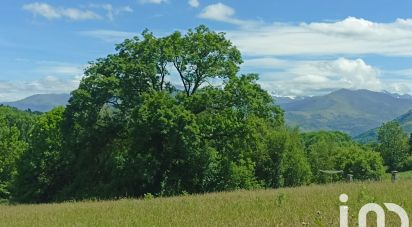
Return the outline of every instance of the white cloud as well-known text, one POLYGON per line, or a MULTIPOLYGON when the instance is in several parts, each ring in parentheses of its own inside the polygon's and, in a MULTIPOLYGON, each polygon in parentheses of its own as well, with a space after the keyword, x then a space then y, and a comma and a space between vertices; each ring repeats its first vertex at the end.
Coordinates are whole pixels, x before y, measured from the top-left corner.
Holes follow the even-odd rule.
POLYGON ((83 31, 79 33, 82 35, 84 35, 90 37, 96 38, 102 40, 106 42, 117 43, 121 42, 128 38, 130 39, 131 38, 139 34, 136 33, 112 30, 91 30, 89 31, 83 31))
POLYGON ((69 93, 77 88, 79 84, 82 77, 80 75, 68 77, 53 76, 45 76, 39 79, 34 80, 30 81, 13 81, 15 82, 7 81, 0 81, 0 101, 3 102, 14 101, 36 94, 64 93, 69 93))
POLYGON ((133 12, 133 10, 130 6, 114 7, 113 5, 109 4, 91 4, 90 7, 95 8, 102 9, 106 11, 106 17, 111 21, 113 21, 115 16, 119 15, 123 13, 129 13, 133 12))
POLYGON ((46 76, 40 79, 31 81, 20 81, 16 82, 4 81, 0 81, 0 101, 3 102, 14 101, 36 94, 64 93, 68 93, 72 91, 77 88, 80 82, 81 77, 77 76, 70 78, 65 79, 54 76, 46 76))
POLYGON ((101 16, 92 11, 88 10, 82 10, 75 8, 54 7, 46 3, 42 3, 37 2, 23 5, 23 9, 31 12, 35 15, 43 16, 44 17, 50 20, 54 19, 65 18, 72 20, 92 20, 101 19, 101 16))
POLYGON ((282 68, 287 66, 290 65, 290 61, 285 60, 277 58, 265 57, 261 57, 259 58, 254 58, 245 60, 243 64, 241 66, 244 68, 263 69, 271 69, 282 68))
POLYGON ((87 10, 83 11, 75 8, 68 8, 60 10, 60 14, 64 17, 66 17, 72 20, 88 20, 101 19, 101 17, 97 14, 89 10, 87 10))
POLYGON ((318 95, 324 94, 330 91, 342 88, 357 89, 367 89, 377 91, 385 89, 394 91, 389 85, 382 82, 381 73, 379 69, 367 64, 361 59, 354 59, 340 58, 333 60, 312 60, 306 61, 292 60, 288 60, 273 58, 257 58, 245 60, 242 70, 253 71, 259 68, 267 69, 261 75, 260 85, 270 92, 280 95, 287 96, 318 95))
POLYGON ((386 72, 389 74, 391 74, 398 75, 403 77, 407 76, 408 79, 412 79, 412 68, 408 68, 410 69, 406 69, 391 71, 386 72))
POLYGON ((224 4, 219 2, 220 3, 213 4, 206 6, 198 16, 199 18, 212 20, 224 22, 241 26, 245 27, 249 27, 255 25, 259 24, 258 23, 257 21, 243 20, 238 19, 234 17, 235 13, 234 9, 224 4))
POLYGON ((36 3, 27 4, 23 5, 23 9, 31 12, 35 14, 36 15, 40 15, 47 18, 48 19, 56 19, 61 17, 61 14, 53 7, 45 3, 41 3, 35 2, 36 3))
POLYGON ((80 65, 63 62, 47 61, 33 61, 29 59, 23 59, 25 64, 29 64, 33 67, 30 70, 31 75, 37 79, 12 81, 0 80, 0 102, 15 101, 31 95, 38 94, 61 93, 69 93, 77 88, 83 75, 84 70, 88 65, 80 65))
MULTIPOLYGON (((245 55, 260 56, 303 55, 319 56, 326 55, 354 55, 371 54, 387 56, 412 56, 412 19, 399 19, 390 23, 378 23, 359 18, 349 17, 343 20, 334 22, 321 22, 294 24, 279 23, 265 24, 256 24, 252 26, 226 31, 228 38, 234 42, 245 55)), ((231 15, 227 14, 221 14, 218 18, 222 21, 231 15)), ((225 22, 231 23, 230 20, 225 22)))
POLYGON ((334 72, 337 75, 341 77, 341 80, 351 88, 358 89, 366 88, 372 90, 381 90, 382 86, 381 82, 378 78, 379 73, 380 74, 379 70, 370 65, 366 64, 362 59, 349 60, 344 58, 340 58, 330 63, 325 66, 326 71, 334 72))
POLYGON ((37 69, 32 70, 38 73, 44 74, 48 74, 64 76, 79 76, 83 75, 83 71, 87 67, 83 65, 75 65, 57 64, 54 63, 50 65, 39 66, 37 69))
POLYGON ((166 3, 169 1, 167 0, 140 0, 139 2, 142 4, 159 4, 166 3))
POLYGON ((200 4, 198 0, 189 0, 188 3, 191 7, 196 8, 197 8, 201 5, 200 4))
POLYGON ((76 76, 75 76, 69 79, 64 79, 54 76, 47 76, 43 78, 42 79, 28 82, 27 82, 22 85, 29 91, 31 91, 37 93, 67 93, 72 91, 77 88, 80 82, 81 78, 82 77, 76 76))
POLYGON ((334 56, 352 56, 375 55, 382 59, 393 57, 412 57, 412 19, 398 19, 392 22, 384 23, 373 22, 365 19, 352 17, 332 22, 292 23, 251 23, 247 26, 231 21, 234 17, 235 11, 221 9, 202 17, 238 25, 239 27, 230 30, 226 30, 227 36, 240 50, 247 59, 242 67, 249 72, 261 72, 261 86, 268 90, 283 95, 311 95, 324 94, 333 90, 343 88, 376 90, 374 91, 386 90, 403 94, 412 94, 412 70, 408 69, 389 71, 383 71, 373 66, 367 64, 361 59, 338 58, 334 56), (289 60, 297 58, 310 60, 289 60), (334 58, 336 60, 321 60, 334 58))
POLYGON ((227 22, 231 23, 232 18, 231 17, 235 14, 235 10, 232 8, 221 3, 219 3, 215 4, 209 5, 204 8, 199 16, 200 17, 206 19, 208 19, 220 21, 227 22))

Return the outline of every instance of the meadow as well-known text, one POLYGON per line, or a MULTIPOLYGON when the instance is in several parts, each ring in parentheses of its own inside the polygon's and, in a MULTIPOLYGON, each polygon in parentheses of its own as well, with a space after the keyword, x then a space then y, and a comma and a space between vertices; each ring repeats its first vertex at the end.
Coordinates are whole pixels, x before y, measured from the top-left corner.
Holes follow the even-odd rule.
MULTIPOLYGON (((189 195, 165 198, 153 198, 149 196, 142 199, 123 199, 115 201, 95 201, 69 202, 57 204, 31 205, 0 205, 0 226, 339 226, 339 208, 342 204, 339 200, 339 194, 346 193, 349 197, 349 226, 356 226, 358 210, 365 204, 371 202, 379 203, 388 202, 396 203, 404 208, 410 217, 412 213, 412 180, 410 180, 411 173, 400 174, 400 180, 395 183, 385 180, 378 182, 367 182, 341 183, 266 190, 239 191, 215 193, 200 195, 189 195)), ((399 226, 400 222, 397 216, 386 211, 386 226, 399 226)), ((371 220, 375 215, 370 215, 371 220)))

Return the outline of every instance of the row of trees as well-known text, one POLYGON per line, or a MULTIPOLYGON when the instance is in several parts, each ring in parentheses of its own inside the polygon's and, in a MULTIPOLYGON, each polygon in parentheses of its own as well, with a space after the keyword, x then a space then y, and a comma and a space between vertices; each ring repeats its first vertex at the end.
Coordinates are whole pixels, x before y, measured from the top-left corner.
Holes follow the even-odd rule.
POLYGON ((117 46, 116 53, 96 61, 87 69, 78 89, 74 91, 67 107, 61 107, 40 115, 25 113, 24 124, 0 118, 0 152, 4 153, 0 162, 1 197, 21 202, 45 202, 71 199, 137 197, 149 193, 157 195, 174 195, 184 193, 198 193, 238 189, 285 187, 340 180, 343 176, 328 177, 319 173, 323 169, 340 169, 347 173, 353 173, 357 179, 379 179, 384 171, 382 157, 370 148, 356 144, 346 134, 325 132, 301 134, 297 129, 289 129, 285 126, 283 112, 273 101, 270 95, 257 84, 258 76, 254 74, 236 75, 242 60, 239 52, 223 34, 211 31, 204 25, 183 34, 176 32, 166 37, 158 38, 146 30, 140 39, 136 37, 117 46), (172 85, 172 78, 180 78, 180 85, 172 85), (213 79, 218 81, 222 86, 207 84, 213 79))

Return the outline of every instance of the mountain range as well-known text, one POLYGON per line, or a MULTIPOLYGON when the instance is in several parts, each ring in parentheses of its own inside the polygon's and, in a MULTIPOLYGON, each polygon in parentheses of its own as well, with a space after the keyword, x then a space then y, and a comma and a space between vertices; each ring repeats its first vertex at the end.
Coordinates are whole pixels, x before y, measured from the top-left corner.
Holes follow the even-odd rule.
POLYGON ((393 94, 386 92, 377 92, 366 90, 357 90, 341 89, 326 95, 302 98, 286 102, 283 100, 278 103, 285 111, 286 121, 289 126, 298 126, 302 131, 323 130, 334 130, 346 132, 352 136, 356 136, 369 130, 378 127, 384 122, 392 120, 412 109, 412 96, 393 94))
MULTIPOLYGON (((387 92, 377 92, 366 90, 357 90, 341 89, 325 95, 309 97, 274 97, 276 104, 280 105, 285 111, 286 123, 292 127, 298 126, 303 131, 329 130, 346 132, 358 140, 364 142, 375 140, 377 129, 382 123, 393 120, 399 121, 407 133, 412 132, 412 96, 395 94, 387 92)), ((33 111, 46 112, 57 106, 66 106, 71 95, 67 94, 37 94, 18 101, 0 103, 1 104, 15 107, 22 110, 29 109, 33 111)))
POLYGON ((21 100, 16 101, 12 102, 6 102, 0 103, 0 105, 5 105, 14 107, 22 110, 26 110, 30 109, 32 111, 46 112, 58 106, 63 106, 67 105, 70 95, 68 94, 35 94, 37 95, 30 96, 21 100))

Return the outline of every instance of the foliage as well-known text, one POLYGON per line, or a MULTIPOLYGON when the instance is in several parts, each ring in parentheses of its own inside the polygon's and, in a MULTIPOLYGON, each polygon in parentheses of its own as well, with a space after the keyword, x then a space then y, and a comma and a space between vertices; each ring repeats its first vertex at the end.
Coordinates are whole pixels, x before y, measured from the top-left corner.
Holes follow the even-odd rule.
POLYGON ((37 118, 30 136, 28 149, 23 154, 18 163, 18 174, 13 186, 13 192, 14 200, 22 202, 41 202, 50 201, 60 188, 64 179, 64 161, 62 158, 62 148, 61 125, 64 109, 63 107, 59 107, 37 118))
POLYGON ((283 182, 282 186, 297 186, 307 184, 311 181, 312 174, 309 163, 305 154, 303 145, 299 134, 297 130, 295 130, 286 134, 287 136, 285 143, 285 147, 283 161, 282 159, 281 167, 283 182))
POLYGON ((231 76, 235 76, 238 70, 238 65, 242 62, 240 52, 234 47, 230 41, 225 38, 224 33, 215 33, 202 24, 193 30, 190 29, 186 35, 182 36, 180 32, 176 32, 166 38, 166 42, 170 44, 171 50, 169 51, 172 62, 181 79, 185 91, 187 95, 193 95, 203 83, 207 82, 211 78, 227 78, 231 76))
POLYGON ((348 135, 338 132, 316 132, 304 134, 303 136, 306 146, 306 151, 309 158, 315 182, 322 183, 340 180, 344 178, 349 174, 353 175, 354 179, 360 180, 371 179, 380 179, 383 175, 384 171, 383 162, 379 154, 366 147, 363 147, 353 142, 348 135), (324 174, 324 170, 343 171, 343 174, 324 174))
POLYGON ((408 156, 407 159, 403 160, 405 161, 402 161, 401 167, 402 165, 401 170, 402 171, 408 171, 412 170, 412 156, 408 156))
POLYGON ((20 139, 20 132, 16 126, 8 126, 5 119, 0 119, 0 198, 4 199, 9 197, 9 192, 12 180, 16 174, 16 162, 26 147, 26 143, 20 139))
POLYGON ((196 122, 194 114, 177 104, 177 100, 166 93, 161 92, 159 93, 148 93, 143 96, 144 101, 140 107, 133 112, 131 124, 131 148, 128 154, 126 167, 127 171, 131 175, 126 175, 124 184, 129 184, 128 186, 135 195, 140 195, 148 192, 157 194, 168 195, 179 194, 185 191, 191 192, 199 186, 196 177, 201 176, 208 157, 202 157, 205 155, 200 150, 199 128, 196 122))
POLYGON ((10 196, 10 191, 13 180, 17 173, 16 164, 17 161, 25 150, 27 146, 27 139, 29 135, 29 132, 32 126, 32 121, 34 117, 31 113, 20 111, 14 108, 4 106, 0 106, 0 199, 8 199, 10 196))
POLYGON ((394 121, 385 123, 379 128, 378 133, 378 141, 379 143, 378 150, 381 154, 385 163, 389 168, 389 170, 399 170, 402 166, 402 162, 407 158, 409 151, 408 137, 407 136, 402 129, 399 123, 394 121))
POLYGON ((30 111, 21 111, 16 108, 0 105, 0 117, 3 121, 8 127, 15 127, 18 129, 20 133, 19 138, 24 141, 27 141, 29 137, 30 132, 32 128, 34 120, 38 114, 39 113, 34 113, 30 111))
POLYGON ((339 148, 338 154, 335 160, 337 168, 344 171, 343 172, 345 175, 352 174, 354 179, 359 180, 378 180, 382 178, 384 174, 385 170, 383 163, 382 157, 378 153, 371 150, 365 150, 360 147, 356 145, 352 145, 344 148, 339 148))

